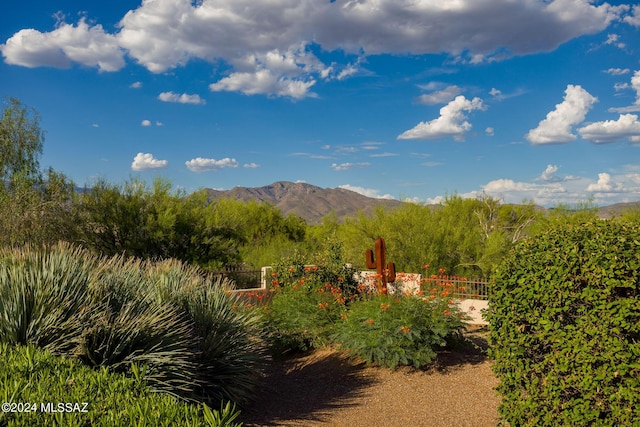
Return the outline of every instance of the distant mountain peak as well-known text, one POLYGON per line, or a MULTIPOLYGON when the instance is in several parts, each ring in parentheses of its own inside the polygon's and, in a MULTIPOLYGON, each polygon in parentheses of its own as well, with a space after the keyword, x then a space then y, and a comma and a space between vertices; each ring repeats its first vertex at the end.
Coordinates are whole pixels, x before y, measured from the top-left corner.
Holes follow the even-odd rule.
POLYGON ((396 207, 403 203, 396 200, 371 198, 353 191, 341 188, 322 188, 311 184, 298 182, 279 181, 262 187, 235 187, 230 190, 220 191, 222 190, 205 189, 210 199, 221 198, 233 198, 244 201, 254 200, 260 202, 266 202, 275 206, 285 215, 294 214, 303 218, 309 223, 317 223, 327 214, 334 212, 340 220, 345 217, 355 215, 360 210, 369 212, 379 206, 396 207))

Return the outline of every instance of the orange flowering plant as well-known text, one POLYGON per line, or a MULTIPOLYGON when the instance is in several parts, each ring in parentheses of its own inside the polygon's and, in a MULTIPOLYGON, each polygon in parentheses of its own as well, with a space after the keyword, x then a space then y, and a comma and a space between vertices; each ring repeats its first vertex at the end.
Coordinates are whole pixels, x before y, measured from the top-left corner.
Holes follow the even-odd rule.
POLYGON ((462 338, 463 322, 466 318, 457 306, 449 299, 438 296, 432 299, 428 296, 398 293, 381 295, 373 294, 364 295, 348 307, 348 313, 337 326, 333 339, 352 354, 360 357, 368 363, 373 363, 392 368, 402 365, 410 365, 420 367, 430 363, 436 358, 436 351, 462 338))
POLYGON ((290 351, 304 351, 310 348, 326 345, 329 341, 335 325, 345 313, 349 303, 355 299, 358 291, 353 269, 341 262, 338 255, 322 257, 316 264, 309 263, 300 253, 295 253, 274 266, 271 285, 272 297, 270 304, 265 312, 267 325, 275 352, 280 353, 290 351))

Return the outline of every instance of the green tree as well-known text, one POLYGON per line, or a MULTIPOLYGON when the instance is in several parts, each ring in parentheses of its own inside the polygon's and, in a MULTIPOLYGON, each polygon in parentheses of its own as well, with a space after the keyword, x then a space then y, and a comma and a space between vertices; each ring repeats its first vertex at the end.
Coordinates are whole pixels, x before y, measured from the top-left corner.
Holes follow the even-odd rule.
POLYGON ((34 109, 26 107, 18 99, 10 98, 6 103, 0 121, 0 208, 2 212, 0 219, 0 245, 19 245, 27 243, 48 244, 63 240, 74 240, 74 224, 70 214, 71 201, 74 185, 68 177, 50 168, 44 173, 40 170, 39 159, 43 149, 44 133, 39 126, 40 116, 34 109))
POLYGON ((10 183, 18 176, 29 180, 38 181, 41 177, 39 166, 39 157, 42 153, 44 137, 44 133, 40 127, 40 115, 33 109, 27 107, 15 98, 9 98, 6 102, 0 121, 0 182, 10 183))
POLYGON ((175 258, 207 268, 216 269, 230 263, 239 263, 238 245, 242 238, 232 227, 220 226, 211 221, 210 208, 205 194, 197 193, 188 197, 181 193, 171 192, 171 185, 167 180, 157 179, 152 186, 138 180, 131 180, 122 185, 115 185, 102 180, 97 182, 89 189, 76 197, 75 210, 79 226, 79 243, 93 251, 105 255, 125 254, 143 258, 175 258))

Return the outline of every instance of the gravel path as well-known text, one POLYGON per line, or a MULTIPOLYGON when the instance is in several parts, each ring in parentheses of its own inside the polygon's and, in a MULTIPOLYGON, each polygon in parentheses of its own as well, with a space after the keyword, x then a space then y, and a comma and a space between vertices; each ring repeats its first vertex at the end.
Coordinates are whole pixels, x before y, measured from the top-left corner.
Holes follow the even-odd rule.
MULTIPOLYGON (((387 369, 356 363, 341 352, 331 349, 322 349, 301 357, 274 362, 261 395, 252 407, 243 409, 241 420, 246 427, 304 427, 309 426, 354 427, 367 426, 386 427, 466 427, 496 426, 499 400, 493 389, 498 382, 491 370, 491 363, 480 349, 467 348, 462 350, 439 353, 437 365, 426 370, 418 370, 404 367, 393 371, 387 369)), ((481 330, 469 334, 470 338, 481 347, 486 346, 485 333, 481 330)))

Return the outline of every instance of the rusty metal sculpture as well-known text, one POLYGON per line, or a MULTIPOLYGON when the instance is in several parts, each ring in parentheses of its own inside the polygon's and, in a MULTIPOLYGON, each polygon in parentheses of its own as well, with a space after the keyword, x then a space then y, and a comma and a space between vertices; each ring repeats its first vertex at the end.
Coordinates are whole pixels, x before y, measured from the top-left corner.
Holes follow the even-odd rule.
POLYGON ((395 264, 391 262, 386 263, 386 247, 384 239, 378 237, 375 242, 375 259, 374 257, 374 253, 371 249, 367 249, 365 255, 367 268, 371 269, 375 268, 380 279, 378 282, 378 293, 386 293, 387 289, 387 283, 391 283, 395 282, 396 275, 395 270, 395 264))

